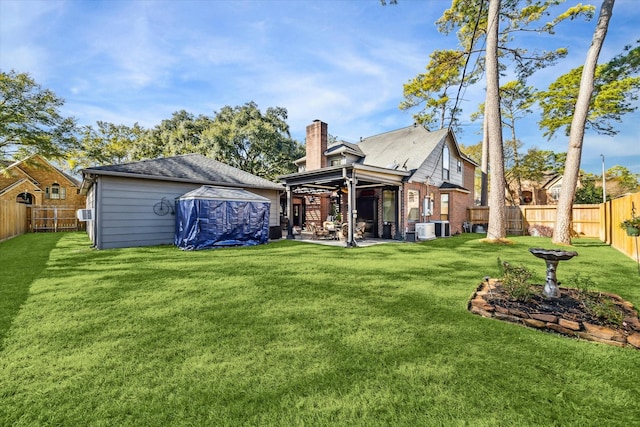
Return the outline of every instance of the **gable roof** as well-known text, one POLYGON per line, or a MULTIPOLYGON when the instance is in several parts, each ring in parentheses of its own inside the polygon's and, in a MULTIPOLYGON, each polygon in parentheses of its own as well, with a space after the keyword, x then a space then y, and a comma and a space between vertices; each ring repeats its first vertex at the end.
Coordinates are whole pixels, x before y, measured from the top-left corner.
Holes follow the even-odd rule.
POLYGON ((449 133, 449 129, 443 129, 431 132, 419 125, 413 125, 407 127, 363 139, 358 145, 365 155, 364 164, 391 169, 400 168, 406 170, 414 170, 420 167, 429 155, 446 137, 449 133))
POLYGON ((100 166, 81 170, 84 178, 83 187, 85 192, 85 182, 92 181, 92 177, 101 175, 145 179, 149 179, 195 183, 215 185, 224 187, 235 186, 260 189, 282 190, 284 186, 199 154, 189 154, 129 163, 117 165, 100 166))
POLYGON ((18 169, 26 175, 31 177, 25 167, 38 168, 39 162, 45 166, 49 167, 57 172, 71 184, 76 187, 80 186, 78 180, 59 169, 39 154, 34 154, 24 159, 12 162, 4 160, 0 162, 4 166, 3 170, 18 169))
POLYGON ((29 186, 33 190, 37 190, 37 191, 41 190, 39 186, 29 177, 25 177, 18 180, 14 182, 3 188, 0 188, 0 196, 18 187, 23 186, 29 186))

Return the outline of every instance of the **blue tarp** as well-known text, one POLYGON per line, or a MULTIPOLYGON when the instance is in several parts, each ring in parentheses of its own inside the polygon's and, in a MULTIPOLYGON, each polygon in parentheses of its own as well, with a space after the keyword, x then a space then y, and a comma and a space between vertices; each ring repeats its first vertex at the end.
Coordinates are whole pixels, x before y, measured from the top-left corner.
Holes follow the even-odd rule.
POLYGON ((270 201, 266 198, 240 189, 233 189, 208 186, 203 186, 198 189, 180 196, 177 200, 176 207, 176 218, 175 245, 184 250, 195 250, 231 246, 251 246, 268 242, 270 201))

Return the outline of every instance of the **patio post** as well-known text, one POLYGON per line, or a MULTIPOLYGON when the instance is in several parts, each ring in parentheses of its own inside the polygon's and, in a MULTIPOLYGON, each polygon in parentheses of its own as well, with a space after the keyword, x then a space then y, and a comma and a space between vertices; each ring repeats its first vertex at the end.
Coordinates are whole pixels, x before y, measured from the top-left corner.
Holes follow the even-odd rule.
POLYGON ((404 234, 404 221, 402 215, 404 203, 403 193, 403 189, 402 185, 398 185, 397 209, 396 224, 396 229, 395 240, 401 240, 407 237, 404 234))
POLYGON ((293 232, 293 226, 292 222, 293 216, 292 190, 291 186, 286 185, 287 203, 287 239, 295 239, 293 232))
POLYGON ((356 205, 356 188, 357 180, 355 176, 355 171, 352 172, 352 177, 349 181, 348 191, 349 191, 348 198, 349 196, 348 216, 349 214, 348 225, 348 246, 357 246, 354 237, 355 226, 355 222, 357 214, 356 205))

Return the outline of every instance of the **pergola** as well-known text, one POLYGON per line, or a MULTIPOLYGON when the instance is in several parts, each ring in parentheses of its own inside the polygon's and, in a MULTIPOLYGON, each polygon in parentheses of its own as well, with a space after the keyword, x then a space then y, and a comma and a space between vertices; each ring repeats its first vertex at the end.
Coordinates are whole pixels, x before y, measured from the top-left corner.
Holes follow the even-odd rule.
MULTIPOLYGON (((287 197, 287 214, 289 218, 293 218, 293 205, 292 201, 293 193, 299 192, 303 189, 333 191, 346 187, 348 196, 347 200, 348 212, 347 218, 348 230, 346 246, 357 246, 354 238, 355 220, 357 216, 355 191, 359 189, 391 186, 397 188, 398 194, 402 194, 404 180, 411 175, 410 171, 383 168, 354 163, 353 164, 332 166, 314 170, 301 172, 280 176, 279 180, 285 184, 287 197)), ((294 239, 291 221, 288 222, 287 239, 294 239)), ((397 208, 400 212, 400 202, 397 208)), ((398 211, 397 219, 401 217, 398 211)))

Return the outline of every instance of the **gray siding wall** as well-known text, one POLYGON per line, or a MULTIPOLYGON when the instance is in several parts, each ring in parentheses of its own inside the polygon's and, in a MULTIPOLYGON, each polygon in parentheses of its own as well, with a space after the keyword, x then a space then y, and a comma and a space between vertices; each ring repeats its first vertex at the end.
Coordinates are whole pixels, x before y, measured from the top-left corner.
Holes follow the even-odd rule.
POLYGON ((462 172, 457 172, 457 160, 463 161, 458 155, 454 143, 447 137, 435 147, 424 162, 416 172, 413 177, 413 181, 420 182, 425 182, 428 177, 431 177, 429 185, 439 186, 443 183, 442 150, 445 143, 449 146, 450 162, 449 168, 450 174, 448 181, 453 184, 464 186, 464 163, 462 166, 462 172))
MULTIPOLYGON (((154 214, 154 208, 164 197, 174 209, 176 198, 202 185, 196 184, 103 176, 98 179, 97 227, 96 246, 101 249, 168 244, 173 244, 175 228, 175 215, 170 213, 165 216, 154 214)), ((272 201, 270 216, 270 225, 279 225, 279 219, 277 214, 278 200, 278 192, 266 190, 245 189, 268 198, 272 201)))

